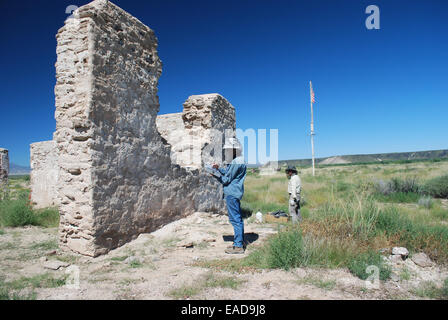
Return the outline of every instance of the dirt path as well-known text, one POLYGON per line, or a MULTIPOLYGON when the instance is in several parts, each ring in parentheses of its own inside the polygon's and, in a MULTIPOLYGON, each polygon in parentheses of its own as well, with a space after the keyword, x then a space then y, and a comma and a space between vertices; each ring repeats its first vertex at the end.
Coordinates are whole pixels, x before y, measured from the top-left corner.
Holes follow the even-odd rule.
MULTIPOLYGON (((45 274, 56 279, 75 274, 79 269, 79 288, 68 288, 64 285, 52 288, 36 287, 37 299, 172 299, 189 297, 193 299, 401 299, 421 299, 413 294, 413 290, 422 280, 441 281, 448 276, 448 272, 437 267, 426 268, 421 272, 410 264, 408 268, 412 271, 407 280, 389 281, 380 284, 379 289, 366 288, 366 283, 350 274, 347 270, 337 270, 298 268, 292 271, 272 270, 232 273, 195 266, 200 262, 218 259, 242 258, 242 255, 230 256, 224 253, 225 248, 233 242, 233 230, 226 217, 201 213, 196 213, 190 217, 174 222, 155 232, 142 235, 134 241, 103 256, 94 259, 61 252, 57 248, 57 230, 32 227, 11 229, 5 229, 4 234, 0 235, 0 276, 4 282, 19 282, 26 283, 27 278, 37 277, 45 274), (44 265, 55 261, 65 262, 66 266, 56 270, 47 269, 44 265)), ((276 233, 276 225, 248 223, 245 231, 251 243, 248 248, 248 252, 260 245, 271 235, 276 233)))

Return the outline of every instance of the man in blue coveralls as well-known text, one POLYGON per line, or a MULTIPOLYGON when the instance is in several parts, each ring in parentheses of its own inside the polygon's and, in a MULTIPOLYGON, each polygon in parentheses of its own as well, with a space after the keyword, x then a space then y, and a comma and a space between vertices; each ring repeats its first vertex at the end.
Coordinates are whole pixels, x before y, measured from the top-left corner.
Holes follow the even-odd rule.
POLYGON ((244 193, 244 182, 246 175, 246 165, 242 156, 242 148, 240 142, 235 138, 229 138, 223 148, 226 162, 229 163, 226 168, 220 168, 216 163, 212 166, 221 173, 221 177, 216 177, 223 186, 224 194, 228 210, 229 220, 234 229, 234 241, 233 245, 227 248, 225 252, 229 254, 243 254, 245 249, 244 242, 244 223, 242 217, 240 203, 244 193))

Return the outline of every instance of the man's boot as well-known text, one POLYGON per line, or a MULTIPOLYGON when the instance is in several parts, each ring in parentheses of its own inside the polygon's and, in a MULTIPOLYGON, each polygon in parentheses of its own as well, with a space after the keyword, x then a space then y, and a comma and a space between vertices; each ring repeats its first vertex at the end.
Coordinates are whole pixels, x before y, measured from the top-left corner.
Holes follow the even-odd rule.
POLYGON ((244 254, 245 251, 243 247, 237 247, 233 246, 231 247, 226 249, 225 252, 228 254, 244 254))

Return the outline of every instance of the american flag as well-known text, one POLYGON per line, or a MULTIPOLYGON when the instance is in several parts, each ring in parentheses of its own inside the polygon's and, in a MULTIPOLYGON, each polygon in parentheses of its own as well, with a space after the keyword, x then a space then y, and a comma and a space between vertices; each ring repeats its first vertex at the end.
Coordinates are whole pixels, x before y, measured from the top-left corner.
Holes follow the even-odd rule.
POLYGON ((311 85, 310 89, 311 87, 311 102, 314 103, 315 103, 315 94, 313 90, 312 85, 311 85))

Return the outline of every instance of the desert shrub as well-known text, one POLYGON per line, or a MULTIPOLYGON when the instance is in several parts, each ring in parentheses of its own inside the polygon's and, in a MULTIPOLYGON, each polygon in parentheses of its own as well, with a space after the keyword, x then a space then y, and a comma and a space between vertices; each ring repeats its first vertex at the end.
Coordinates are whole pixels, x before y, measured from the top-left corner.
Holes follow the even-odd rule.
POLYGON ((270 240, 269 245, 268 256, 267 261, 270 268, 281 268, 287 270, 298 266, 301 264, 303 256, 302 254, 303 250, 303 246, 302 235, 298 228, 293 228, 281 232, 270 240))
POLYGON ((374 183, 373 192, 375 199, 382 202, 405 203, 413 203, 417 202, 421 194, 422 194, 423 188, 419 183, 417 179, 413 177, 408 177, 404 179, 397 178, 393 178, 389 181, 379 180, 374 183))
POLYGON ((28 202, 28 196, 25 192, 18 195, 17 199, 7 199, 0 202, 0 216, 1 222, 3 226, 14 227, 22 226, 27 225, 32 225, 36 223, 36 219, 34 214, 28 202))
POLYGON ((375 199, 381 202, 398 203, 414 203, 418 201, 420 197, 420 195, 416 193, 392 192, 394 193, 386 194, 388 195, 381 194, 377 194, 375 195, 375 199))
POLYGON ((49 228, 56 227, 59 225, 60 216, 59 211, 57 208, 48 208, 44 209, 36 210, 34 211, 35 217, 35 225, 36 225, 49 228))
POLYGON ((431 197, 427 196, 422 196, 418 201, 418 205, 424 208, 429 209, 433 208, 434 204, 434 200, 431 197))
POLYGON ((59 211, 55 208, 50 208, 38 210, 33 210, 29 203, 29 199, 28 198, 29 194, 26 190, 17 194, 16 198, 10 198, 0 201, 0 224, 6 227, 18 227, 27 225, 31 225, 47 227, 56 227, 59 223, 59 211))
POLYGON ((442 296, 446 299, 448 299, 448 279, 447 277, 444 281, 444 283, 442 289, 442 296))
POLYGON ((303 235, 303 256, 302 265, 307 266, 323 267, 336 268, 345 267, 351 259, 353 255, 358 249, 353 242, 343 240, 319 237, 317 237, 310 235, 303 235))
POLYGON ((350 272, 358 277, 363 280, 366 280, 371 274, 366 272, 369 266, 374 266, 378 267, 379 271, 379 278, 382 280, 386 280, 390 278, 391 271, 389 267, 385 264, 382 257, 380 253, 370 250, 370 251, 360 254, 353 258, 348 265, 350 272))
POLYGON ((379 213, 379 210, 372 198, 369 197, 365 198, 358 198, 350 199, 333 203, 328 203, 317 210, 316 214, 311 217, 312 220, 324 220, 326 226, 331 225, 338 229, 339 235, 341 237, 345 237, 351 235, 363 240, 367 239, 374 230, 377 217, 379 213))
POLYGON ((375 186, 376 188, 376 192, 380 194, 387 195, 394 193, 412 193, 419 194, 422 190, 422 188, 418 181, 416 177, 408 177, 404 179, 396 178, 392 178, 391 180, 387 181, 380 180, 376 182, 375 186))
POLYGON ((442 287, 437 286, 434 282, 430 281, 425 281, 420 284, 419 287, 415 288, 414 291, 415 294, 421 297, 433 299, 446 300, 448 300, 448 278, 446 278, 442 286, 442 287))
POLYGON ((391 185, 391 184, 386 181, 380 179, 380 180, 377 181, 374 186, 376 193, 384 195, 387 195, 393 192, 391 185))
POLYGON ((352 188, 352 184, 350 184, 344 181, 337 181, 337 182, 335 186, 335 191, 338 192, 345 192, 351 189, 352 188))
POLYGON ((427 224, 420 221, 415 221, 404 214, 394 207, 390 207, 381 211, 378 216, 375 227, 375 235, 382 234, 395 241, 397 245, 404 246, 411 250, 423 250, 435 259, 445 263, 448 259, 448 227, 444 225, 427 224))
POLYGON ((372 239, 379 238, 390 239, 387 241, 393 241, 394 245, 404 246, 411 250, 423 250, 433 258, 442 262, 448 260, 448 227, 444 225, 436 225, 415 219, 400 211, 400 209, 394 206, 388 206, 381 209, 370 197, 337 202, 324 206, 308 218, 306 230, 312 230, 316 235, 327 237, 330 233, 332 239, 345 239, 349 238, 356 242, 359 248, 366 246, 373 248, 370 244, 372 239))
POLYGON ((444 220, 448 219, 448 210, 440 207, 436 207, 431 209, 430 213, 432 217, 442 220, 444 220))
POLYGON ((423 188, 425 194, 438 198, 448 198, 448 175, 445 175, 440 177, 434 178, 426 182, 423 188))

